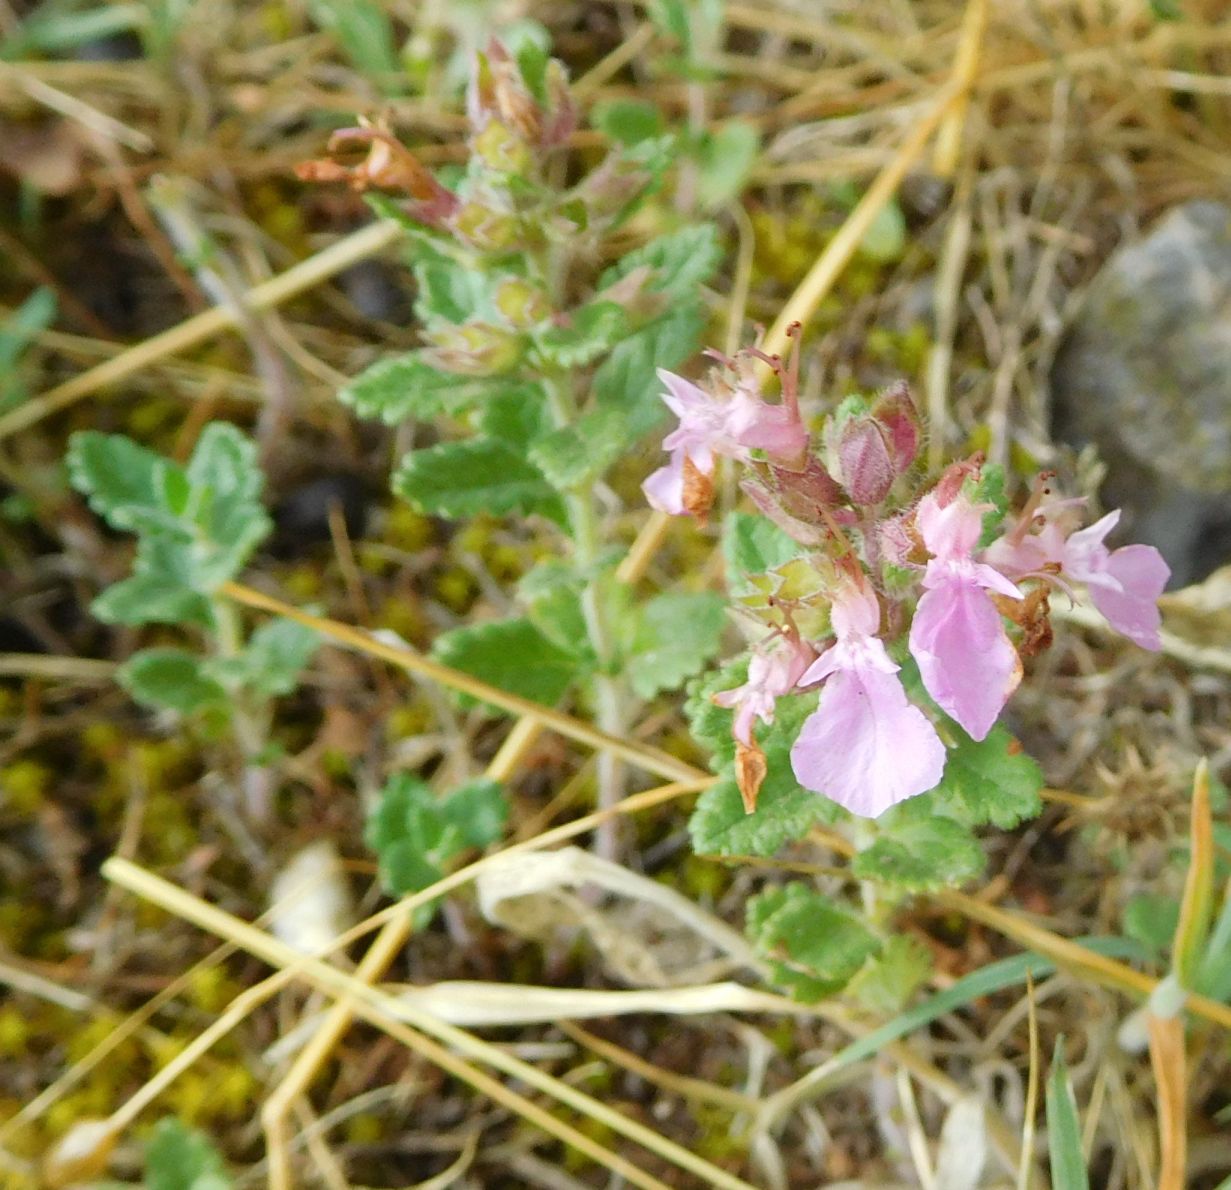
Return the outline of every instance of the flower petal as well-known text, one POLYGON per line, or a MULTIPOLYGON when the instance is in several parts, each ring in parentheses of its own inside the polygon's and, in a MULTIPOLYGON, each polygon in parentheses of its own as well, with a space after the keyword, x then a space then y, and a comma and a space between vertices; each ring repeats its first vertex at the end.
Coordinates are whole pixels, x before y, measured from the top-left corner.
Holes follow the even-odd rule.
POLYGON ((908 701, 899 678, 876 670, 843 670, 832 677, 823 692, 818 708, 805 722, 791 751, 792 769, 801 785, 824 795, 858 816, 875 818, 897 803, 935 787, 943 774, 946 750, 930 721, 908 701))
POLYGON ((1154 651, 1161 650, 1160 628, 1161 617, 1157 602, 1170 576, 1170 569, 1156 548, 1143 545, 1130 545, 1114 551, 1107 560, 1103 574, 1089 577, 1087 583, 1092 600, 1097 608, 1115 629, 1143 648, 1154 651))
POLYGON ((642 483, 642 490, 650 506, 660 511, 673 515, 681 515, 685 512, 684 501, 684 487, 683 456, 682 452, 676 452, 667 465, 655 471, 642 483))
POLYGON ((1006 633, 999 613, 973 577, 955 576, 925 592, 918 605, 910 633, 909 648, 918 663, 923 684, 935 702, 976 740, 985 738, 1021 678, 1021 662, 1006 633))

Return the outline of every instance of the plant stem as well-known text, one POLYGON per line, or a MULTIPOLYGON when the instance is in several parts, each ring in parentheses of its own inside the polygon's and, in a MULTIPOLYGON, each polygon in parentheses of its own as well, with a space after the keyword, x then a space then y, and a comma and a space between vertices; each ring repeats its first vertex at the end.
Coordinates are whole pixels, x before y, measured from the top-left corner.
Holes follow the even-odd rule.
MULTIPOLYGON (((252 822, 267 822, 272 812, 273 775, 267 765, 257 763, 255 759, 265 750, 268 734, 267 715, 263 709, 257 709, 241 691, 233 695, 232 721, 242 760, 242 785, 245 807, 252 822)), ((215 598, 211 600, 217 630, 214 649, 221 658, 236 658, 243 650, 243 633, 237 609, 229 600, 215 598)))
MULTIPOLYGON (((621 676, 615 670, 618 657, 602 589, 605 576, 597 572, 601 547, 600 514, 589 487, 579 487, 565 494, 575 565, 585 577, 580 599, 588 640, 598 664, 593 683, 596 723, 603 732, 621 737, 627 733, 629 716, 627 690, 621 676)), ((604 749, 597 759, 598 809, 610 809, 624 797, 627 773, 623 760, 604 749)), ((575 417, 576 404, 566 384, 560 377, 544 376, 545 385, 556 426, 569 426, 575 417)), ((595 850, 601 857, 615 860, 618 856, 619 821, 609 817, 596 829, 595 850)))

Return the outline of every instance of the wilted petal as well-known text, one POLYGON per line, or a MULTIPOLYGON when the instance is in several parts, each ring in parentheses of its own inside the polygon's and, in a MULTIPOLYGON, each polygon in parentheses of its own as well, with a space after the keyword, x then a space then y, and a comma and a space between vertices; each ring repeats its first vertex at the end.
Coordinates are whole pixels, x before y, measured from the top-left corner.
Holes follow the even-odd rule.
POLYGON ((937 786, 943 773, 946 751, 931 723, 918 708, 910 704, 898 677, 870 667, 834 672, 824 689, 817 710, 805 722, 791 752, 792 768, 800 784, 827 797, 858 816, 877 817, 893 805, 937 786))
POLYGON ((1154 651, 1161 650, 1160 627, 1162 619, 1156 602, 1170 576, 1170 569, 1156 548, 1143 545, 1131 545, 1114 551, 1106 560, 1104 572, 1086 577, 1089 591, 1095 606, 1115 629, 1143 648, 1154 651))
POLYGON ((911 628, 909 647, 917 662, 925 688, 938 705, 978 741, 986 737, 1021 678, 1021 662, 1008 637, 997 610, 974 577, 953 576, 927 590, 919 602, 911 628))
POLYGON ((681 515, 685 512, 683 495, 684 481, 682 452, 674 455, 669 463, 652 474, 642 483, 642 490, 650 506, 660 511, 673 515, 681 515))

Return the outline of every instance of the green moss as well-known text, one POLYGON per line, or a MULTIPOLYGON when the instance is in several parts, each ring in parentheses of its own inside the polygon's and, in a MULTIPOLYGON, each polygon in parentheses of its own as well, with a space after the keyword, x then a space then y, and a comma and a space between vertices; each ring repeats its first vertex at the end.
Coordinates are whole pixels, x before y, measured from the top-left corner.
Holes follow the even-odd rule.
POLYGON ((433 527, 429 518, 419 513, 405 503, 399 502, 389 507, 381 539, 391 546, 412 553, 417 553, 432 543, 434 536, 433 527))
POLYGON ((477 593, 475 581, 467 571, 459 567, 450 567, 438 575, 434 584, 435 592, 441 602, 453 612, 461 614, 467 611, 477 593))
POLYGON ((188 813, 185 803, 179 796, 168 793, 159 793, 151 796, 147 805, 144 820, 144 838, 153 858, 160 864, 173 864, 183 859, 199 841, 199 833, 188 813))
POLYGON ((24 817, 32 816, 40 807, 50 786, 53 774, 50 768, 32 759, 20 759, 0 769, 0 792, 3 798, 2 805, 24 817))

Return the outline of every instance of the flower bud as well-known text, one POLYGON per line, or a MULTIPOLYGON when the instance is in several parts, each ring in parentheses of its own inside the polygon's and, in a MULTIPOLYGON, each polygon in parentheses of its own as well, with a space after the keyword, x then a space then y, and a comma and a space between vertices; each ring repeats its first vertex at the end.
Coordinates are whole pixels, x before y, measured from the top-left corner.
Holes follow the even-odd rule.
POLYGON ((447 372, 465 375, 482 376, 496 375, 510 371, 518 362, 523 354, 524 344, 520 335, 489 323, 473 322, 460 326, 440 326, 427 335, 430 345, 423 353, 425 360, 433 366, 447 372))
POLYGON ((861 416, 851 418, 843 423, 837 436, 836 452, 838 477, 853 502, 859 505, 872 506, 880 504, 888 494, 896 477, 889 445, 884 431, 872 417, 861 416))
POLYGON ((450 223, 458 236, 471 246, 482 251, 506 251, 518 245, 521 229, 515 216, 469 201, 455 213, 450 223))
POLYGON ((498 121, 492 121, 473 139, 473 149, 476 156, 493 171, 514 176, 525 176, 532 170, 533 156, 525 140, 520 137, 507 125, 498 121))
POLYGON ((921 440, 921 429, 919 417, 906 382, 899 381, 883 391, 876 399, 871 408, 871 415, 885 431, 896 474, 901 475, 911 466, 918 452, 921 440))
POLYGON ((494 300, 497 308, 513 327, 520 330, 529 328, 547 319, 552 312, 545 294, 521 278, 510 278, 500 283, 496 290, 494 300))

